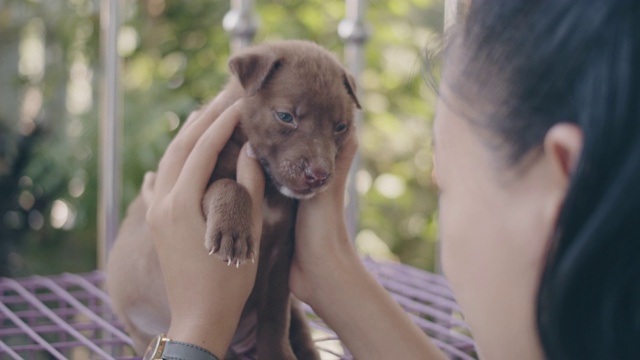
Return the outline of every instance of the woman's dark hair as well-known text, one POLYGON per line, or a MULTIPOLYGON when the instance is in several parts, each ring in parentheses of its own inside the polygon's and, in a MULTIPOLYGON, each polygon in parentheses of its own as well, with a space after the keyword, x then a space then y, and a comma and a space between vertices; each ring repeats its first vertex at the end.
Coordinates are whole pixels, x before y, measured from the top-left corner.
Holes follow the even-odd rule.
POLYGON ((508 165, 515 166, 541 151, 545 133, 559 122, 574 123, 582 129, 584 140, 580 161, 572 176, 567 195, 559 215, 539 287, 537 299, 537 327, 546 356, 550 359, 640 359, 640 0, 473 0, 455 39, 455 56, 461 64, 455 87, 473 94, 473 98, 491 106, 469 116, 496 135, 497 148, 501 150, 508 165))

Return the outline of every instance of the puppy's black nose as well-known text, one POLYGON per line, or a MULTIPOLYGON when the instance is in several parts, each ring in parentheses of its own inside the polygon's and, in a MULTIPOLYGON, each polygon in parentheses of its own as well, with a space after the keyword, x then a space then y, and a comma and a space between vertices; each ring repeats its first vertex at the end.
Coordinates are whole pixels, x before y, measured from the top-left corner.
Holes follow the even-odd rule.
POLYGON ((316 188, 321 186, 325 184, 329 175, 327 172, 321 169, 317 169, 307 168, 304 173, 305 177, 305 181, 307 185, 311 188, 316 188))

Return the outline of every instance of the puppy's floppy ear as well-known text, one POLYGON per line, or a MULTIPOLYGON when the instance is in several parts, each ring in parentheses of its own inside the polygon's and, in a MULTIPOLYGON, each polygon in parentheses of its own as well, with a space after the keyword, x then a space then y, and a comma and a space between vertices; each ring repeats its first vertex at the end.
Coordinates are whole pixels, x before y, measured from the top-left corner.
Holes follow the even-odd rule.
POLYGON ((253 96, 264 86, 269 79, 282 64, 282 59, 278 58, 276 55, 269 51, 259 50, 261 51, 250 51, 242 53, 231 58, 228 65, 231 73, 237 77, 248 95, 253 96))
POLYGON ((358 109, 362 109, 358 99, 356 95, 356 91, 355 80, 353 76, 352 75, 345 72, 344 74, 343 72, 343 83, 350 97, 351 97, 355 104, 358 109))

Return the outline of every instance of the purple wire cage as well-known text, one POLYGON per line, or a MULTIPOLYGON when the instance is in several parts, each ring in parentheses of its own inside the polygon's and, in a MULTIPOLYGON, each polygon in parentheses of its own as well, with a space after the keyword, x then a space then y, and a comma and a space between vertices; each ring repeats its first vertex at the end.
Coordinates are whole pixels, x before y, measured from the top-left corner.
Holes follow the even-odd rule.
MULTIPOLYGON (((105 278, 104 272, 98 271, 86 274, 66 274, 50 277, 35 276, 22 279, 0 279, 0 359, 136 359, 131 346, 132 342, 111 311, 109 298, 102 288, 105 278)), ((475 360, 474 342, 469 336, 468 326, 460 319, 460 309, 455 302, 445 279, 440 276, 397 263, 380 263, 365 257, 364 262, 368 268, 393 297, 409 314, 415 322, 451 359, 475 360)), ((343 359, 353 359, 347 349, 343 347, 333 331, 316 316, 308 306, 304 307, 310 319, 316 343, 324 358, 343 359)))

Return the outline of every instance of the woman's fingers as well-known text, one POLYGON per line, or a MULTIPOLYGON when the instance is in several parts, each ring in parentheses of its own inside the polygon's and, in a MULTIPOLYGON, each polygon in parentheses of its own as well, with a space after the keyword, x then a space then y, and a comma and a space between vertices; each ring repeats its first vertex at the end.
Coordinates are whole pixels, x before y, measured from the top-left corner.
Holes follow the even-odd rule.
MULTIPOLYGON (((175 196, 188 200, 201 201, 204 192, 217 161, 219 155, 234 131, 240 119, 240 106, 242 106, 242 102, 238 101, 224 111, 215 122, 208 127, 200 137, 185 161, 182 169, 172 191, 175 196)), ((191 128, 195 128, 200 124, 196 123, 191 128)))
POLYGON ((156 174, 153 172, 147 172, 144 177, 141 193, 145 204, 148 209, 153 199, 156 174))
MULTIPOLYGON (((252 152, 250 143, 246 143, 243 147, 240 153, 237 165, 237 182, 245 187, 248 191, 252 200, 252 213, 254 229, 254 238, 259 240, 261 236, 263 204, 265 184, 265 177, 261 166, 252 152)), ((259 249, 259 243, 257 243, 254 248, 259 249)))
POLYGON ((229 95, 226 91, 222 91, 211 101, 199 109, 192 112, 185 122, 182 126, 178 133, 179 134, 189 128, 193 123, 197 122, 197 120, 202 113, 207 111, 207 109, 210 109, 219 113, 220 113, 224 110, 226 106, 230 105, 229 101, 229 95), (212 109, 213 106, 216 109, 212 109))
POLYGON ((347 180, 351 166, 357 152, 358 147, 358 143, 355 129, 351 131, 341 149, 336 162, 334 182, 338 196, 342 197, 346 187, 347 180))
POLYGON ((179 130, 176 136, 183 132, 188 128, 199 118, 203 111, 205 107, 203 105, 203 107, 197 110, 195 110, 191 112, 182 126, 179 130))
POLYGON ((228 94, 223 92, 218 96, 208 105, 187 120, 187 126, 180 130, 168 147, 158 166, 158 175, 156 183, 156 191, 161 194, 169 193, 175 184, 186 160, 200 137, 213 122, 231 105, 228 94))
POLYGON ((345 141, 337 160, 336 167, 337 175, 343 176, 343 179, 346 179, 346 175, 349 171, 354 158, 358 148, 358 143, 356 131, 354 128, 349 134, 345 141))

